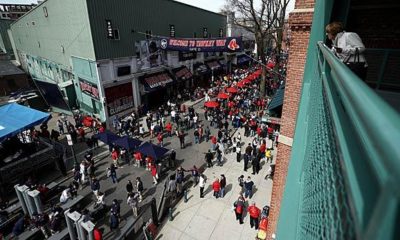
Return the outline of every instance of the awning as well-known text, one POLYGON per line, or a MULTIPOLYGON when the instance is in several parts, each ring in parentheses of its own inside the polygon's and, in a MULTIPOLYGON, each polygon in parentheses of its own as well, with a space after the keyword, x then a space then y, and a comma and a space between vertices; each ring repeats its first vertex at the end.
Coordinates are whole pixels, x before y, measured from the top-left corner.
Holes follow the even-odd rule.
POLYGON ((190 71, 186 66, 182 66, 174 69, 172 69, 172 71, 178 81, 184 81, 192 78, 193 76, 193 75, 190 71))
POLYGON ((174 82, 174 81, 171 75, 166 71, 164 71, 151 74, 150 74, 139 77, 140 80, 144 86, 146 91, 154 91, 166 86, 167 85, 169 85, 174 82))
POLYGON ((116 146, 122 147, 128 150, 133 150, 135 149, 142 144, 142 141, 141 141, 137 139, 130 138, 127 136, 125 136, 118 139, 113 142, 116 146))
POLYGON ((250 62, 252 59, 248 56, 244 54, 237 56, 237 64, 244 64, 250 62))
POLYGON ((143 154, 149 156, 150 156, 154 159, 159 159, 163 157, 169 150, 165 148, 157 146, 153 144, 146 142, 140 146, 137 150, 138 151, 143 154))
POLYGON ((195 63, 193 67, 195 72, 199 75, 204 75, 210 72, 210 70, 205 64, 201 63, 195 63))
POLYGON ((218 70, 222 68, 221 64, 216 60, 212 60, 214 61, 210 61, 206 62, 207 66, 211 69, 215 71, 216 70, 218 70))
POLYGON ((0 107, 0 142, 1 142, 10 137, 14 136, 23 131, 47 121, 51 118, 50 114, 46 113, 20 105, 16 103, 12 103, 0 107))
POLYGON ((108 130, 105 130, 107 131, 95 135, 95 137, 106 144, 110 145, 120 138, 119 136, 108 130))
POLYGON ((272 100, 268 106, 268 110, 272 110, 283 105, 284 96, 285 86, 286 85, 282 84, 275 94, 275 95, 272 100))

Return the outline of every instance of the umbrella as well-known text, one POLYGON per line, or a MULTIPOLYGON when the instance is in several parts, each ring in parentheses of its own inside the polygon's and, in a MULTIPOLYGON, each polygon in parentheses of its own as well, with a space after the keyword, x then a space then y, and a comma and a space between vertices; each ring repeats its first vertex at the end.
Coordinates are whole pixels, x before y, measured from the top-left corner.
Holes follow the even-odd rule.
POLYGON ((215 108, 219 106, 219 103, 214 101, 208 101, 204 103, 204 106, 210 108, 215 108))
POLYGON ((107 131, 95 135, 96 138, 105 143, 109 145, 116 141, 116 140, 120 138, 119 136, 108 130, 105 130, 107 131))
POLYGON ((145 143, 138 147, 137 150, 138 151, 145 155, 152 157, 154 159, 158 159, 163 157, 169 150, 165 148, 146 142, 145 143))
POLYGON ((238 91, 238 89, 234 87, 230 87, 225 90, 229 93, 237 93, 238 91))
POLYGON ((142 144, 142 141, 135 139, 129 138, 128 136, 124 136, 114 141, 113 143, 118 146, 122 147, 128 150, 133 150, 135 149, 142 144))
POLYGON ((221 92, 217 95, 218 100, 219 99, 228 99, 229 97, 229 95, 225 93, 221 92))
POLYGON ((244 84, 241 80, 240 82, 238 82, 236 86, 241 88, 245 87, 245 82, 244 84))

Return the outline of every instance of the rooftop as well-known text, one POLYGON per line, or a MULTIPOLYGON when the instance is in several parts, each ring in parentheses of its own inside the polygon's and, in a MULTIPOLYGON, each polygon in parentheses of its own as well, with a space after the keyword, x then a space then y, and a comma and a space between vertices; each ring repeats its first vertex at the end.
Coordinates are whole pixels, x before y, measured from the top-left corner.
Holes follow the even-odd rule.
POLYGON ((26 73, 14 65, 11 61, 0 61, 0 77, 5 76, 21 74, 25 74, 26 73))

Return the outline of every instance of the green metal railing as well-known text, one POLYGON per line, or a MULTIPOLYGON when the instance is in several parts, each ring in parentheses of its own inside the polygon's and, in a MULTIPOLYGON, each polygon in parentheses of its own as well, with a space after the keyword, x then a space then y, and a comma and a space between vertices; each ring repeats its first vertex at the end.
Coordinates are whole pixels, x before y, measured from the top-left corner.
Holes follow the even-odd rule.
POLYGON ((327 49, 321 41, 309 51, 293 146, 277 230, 277 239, 400 239, 400 116, 370 88, 355 75, 327 49))

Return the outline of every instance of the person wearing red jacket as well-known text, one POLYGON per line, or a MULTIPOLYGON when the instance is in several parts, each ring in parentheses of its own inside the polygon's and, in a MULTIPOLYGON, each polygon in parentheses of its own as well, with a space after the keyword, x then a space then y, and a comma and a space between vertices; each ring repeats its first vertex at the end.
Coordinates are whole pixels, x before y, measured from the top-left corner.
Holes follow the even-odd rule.
POLYGON ((214 196, 217 198, 219 197, 219 193, 221 188, 220 183, 218 178, 215 178, 217 179, 213 182, 212 187, 214 192, 214 196))
POLYGON ((212 149, 214 152, 217 142, 217 138, 215 136, 211 136, 212 149))
POLYGON ((153 178, 153 182, 155 186, 158 182, 158 179, 157 166, 154 164, 152 164, 151 167, 151 174, 153 178))
POLYGON ((163 134, 160 132, 157 137, 158 143, 162 148, 163 146, 163 134))
POLYGON ((253 202, 251 206, 248 207, 248 211, 250 216, 250 224, 251 228, 255 227, 256 231, 258 229, 259 225, 259 224, 258 220, 261 212, 259 208, 257 207, 256 206, 255 202, 253 202))
POLYGON ((93 229, 93 234, 94 240, 101 240, 103 239, 102 232, 101 230, 96 227, 93 229))
POLYGON ((111 155, 111 157, 116 168, 117 166, 118 168, 119 151, 118 153, 117 149, 113 148, 111 155))
POLYGON ((172 126, 170 122, 168 122, 165 127, 166 131, 168 132, 168 136, 171 137, 172 135, 172 126))

